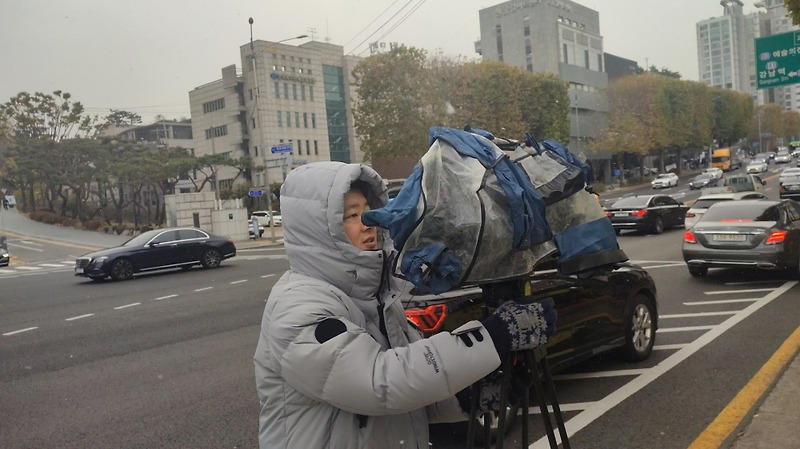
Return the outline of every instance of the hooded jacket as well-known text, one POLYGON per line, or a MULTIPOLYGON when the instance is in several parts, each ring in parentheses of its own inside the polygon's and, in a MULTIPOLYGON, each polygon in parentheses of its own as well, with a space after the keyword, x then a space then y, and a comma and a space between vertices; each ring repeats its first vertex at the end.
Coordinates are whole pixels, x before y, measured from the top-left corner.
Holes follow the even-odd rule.
POLYGON ((254 358, 256 383, 261 407, 259 437, 260 449, 359 448, 428 448, 428 422, 454 422, 467 419, 453 395, 496 369, 501 362, 489 335, 479 322, 472 322, 451 333, 440 333, 425 340, 407 321, 400 299, 406 284, 390 275, 391 243, 385 230, 378 229, 381 250, 367 251, 353 247, 343 229, 343 198, 353 182, 360 179, 372 187, 366 198, 373 209, 387 204, 386 184, 369 166, 332 162, 306 164, 290 172, 281 190, 284 242, 290 268, 273 287, 264 310, 259 340, 254 358))

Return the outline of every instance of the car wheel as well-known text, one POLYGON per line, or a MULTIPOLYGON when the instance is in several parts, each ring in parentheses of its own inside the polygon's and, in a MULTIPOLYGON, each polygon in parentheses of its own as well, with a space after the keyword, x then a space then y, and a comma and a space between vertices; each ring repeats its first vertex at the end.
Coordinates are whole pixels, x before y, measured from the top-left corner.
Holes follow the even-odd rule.
POLYGON ((201 261, 203 267, 208 268, 214 268, 218 267, 221 263, 222 259, 220 254, 218 250, 214 249, 207 249, 203 255, 201 261))
POLYGON ((133 271, 134 271, 132 262, 127 259, 124 258, 116 260, 112 265, 111 268, 111 278, 117 281, 128 280, 133 277, 133 271))
POLYGON ((638 293, 634 299, 633 304, 626 318, 625 341, 624 353, 626 358, 631 361, 641 361, 646 359, 650 356, 655 340, 655 325, 654 302, 644 294, 638 293))
MULTIPOLYGON (((475 419, 475 442, 484 446, 485 433, 484 428, 485 417, 489 416, 490 422, 490 427, 491 431, 490 435, 492 442, 496 442, 499 423, 499 413, 492 411, 475 419)), ((506 412, 505 432, 502 435, 507 435, 515 423, 518 412, 518 406, 508 406, 506 412)))
POLYGON ((653 225, 652 232, 655 234, 660 234, 663 232, 664 226, 663 221, 661 217, 657 217, 653 225))
POLYGON ((702 277, 706 276, 708 271, 708 267, 706 266, 688 266, 689 273, 694 277, 702 277))

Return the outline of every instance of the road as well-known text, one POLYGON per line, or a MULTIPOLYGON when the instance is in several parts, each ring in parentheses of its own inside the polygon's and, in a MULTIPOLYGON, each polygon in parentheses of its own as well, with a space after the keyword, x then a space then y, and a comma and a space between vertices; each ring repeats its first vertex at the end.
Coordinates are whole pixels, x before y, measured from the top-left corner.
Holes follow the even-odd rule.
MULTIPOLYGON (((260 319, 267 293, 287 266, 282 248, 246 250, 216 269, 146 275, 124 283, 95 283, 73 276, 70 260, 90 247, 86 242, 52 243, 45 236, 8 238, 16 263, 0 272, 0 448, 83 447, 257 448, 258 403, 255 392, 252 358, 258 336, 260 319)), ((630 258, 650 271, 658 287, 661 322, 652 358, 634 365, 610 355, 598 357, 555 376, 573 448, 687 448, 753 376, 797 326, 796 301, 799 286, 777 274, 713 270, 704 278, 692 278, 680 255, 681 229, 670 229, 659 235, 625 233, 617 239, 630 258)), ((434 448, 463 448, 462 425, 436 425, 431 432, 434 448)), ((538 414, 530 418, 536 448, 548 447, 538 414)), ((689 203, 700 193, 680 186, 663 191, 689 203)), ((519 424, 506 438, 506 447, 519 447, 519 424)), ((603 198, 652 192, 648 187, 637 190, 604 194, 603 198)), ((774 196, 775 182, 768 182, 767 196, 774 196)))

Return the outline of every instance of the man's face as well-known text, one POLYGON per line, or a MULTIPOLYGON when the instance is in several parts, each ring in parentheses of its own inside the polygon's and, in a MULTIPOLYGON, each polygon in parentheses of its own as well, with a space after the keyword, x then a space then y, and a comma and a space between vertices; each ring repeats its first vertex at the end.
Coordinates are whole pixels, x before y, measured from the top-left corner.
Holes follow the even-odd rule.
POLYGON ((344 229, 346 234, 354 246, 362 250, 374 250, 378 249, 376 228, 364 225, 361 220, 362 213, 370 209, 364 194, 358 189, 352 189, 345 194, 344 201, 344 215, 343 219, 344 229))

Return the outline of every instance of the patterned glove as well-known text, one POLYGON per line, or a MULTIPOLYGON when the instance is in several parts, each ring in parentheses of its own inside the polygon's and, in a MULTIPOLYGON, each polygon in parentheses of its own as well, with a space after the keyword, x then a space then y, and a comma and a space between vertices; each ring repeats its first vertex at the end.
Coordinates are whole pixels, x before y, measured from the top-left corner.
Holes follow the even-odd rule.
MULTIPOLYGON (((482 383, 477 408, 477 414, 481 415, 493 410, 499 410, 501 395, 502 374, 498 371, 494 371, 482 379, 482 383)), ((475 390, 472 385, 455 394, 461 408, 465 413, 470 413, 472 396, 475 390)))
POLYGON ((554 334, 556 329, 557 313, 554 307, 552 298, 547 298, 534 303, 526 303, 514 301, 508 301, 499 306, 492 315, 481 322, 491 336, 498 354, 502 355, 509 352, 526 350, 545 345, 550 337, 554 334))

